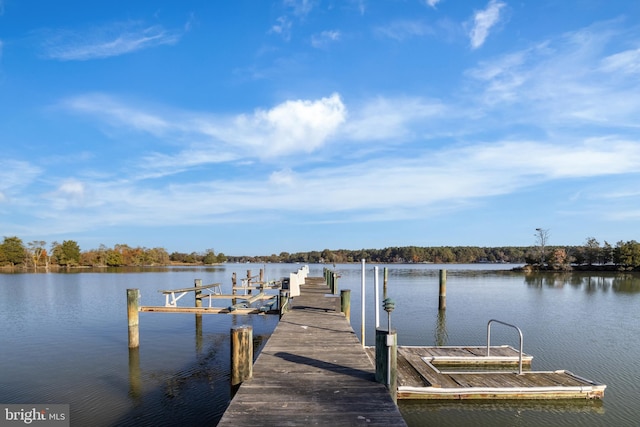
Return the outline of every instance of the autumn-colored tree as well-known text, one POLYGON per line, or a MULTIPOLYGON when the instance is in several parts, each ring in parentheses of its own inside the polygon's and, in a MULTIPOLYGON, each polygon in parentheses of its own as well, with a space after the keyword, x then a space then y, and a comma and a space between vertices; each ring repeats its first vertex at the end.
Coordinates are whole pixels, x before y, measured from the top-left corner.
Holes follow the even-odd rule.
POLYGON ((553 250, 549 259, 549 265, 555 270, 571 270, 570 262, 570 258, 564 248, 557 248, 553 250))
POLYGON ((36 269, 43 260, 45 264, 45 268, 48 268, 48 261, 47 252, 45 248, 46 242, 44 241, 32 241, 27 244, 31 262, 34 269, 36 269))

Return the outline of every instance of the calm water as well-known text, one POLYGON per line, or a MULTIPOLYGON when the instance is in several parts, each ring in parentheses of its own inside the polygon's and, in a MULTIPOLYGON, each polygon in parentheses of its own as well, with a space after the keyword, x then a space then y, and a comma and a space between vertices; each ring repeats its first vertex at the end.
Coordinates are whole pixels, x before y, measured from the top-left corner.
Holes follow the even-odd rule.
MULTIPOLYGON (((132 353, 127 349, 126 288, 141 288, 142 305, 164 305, 164 298, 157 290, 191 286, 196 278, 206 283, 222 282, 225 293, 229 293, 231 273, 236 272, 242 278, 250 268, 255 275, 262 266, 233 264, 211 268, 179 268, 138 271, 22 274, 0 274, 0 403, 70 403, 72 425, 216 425, 230 399, 229 374, 229 330, 233 325, 250 324, 254 329, 254 343, 258 350, 275 326, 276 316, 203 315, 201 333, 197 333, 194 314, 140 313, 140 350, 132 353)), ((485 345, 487 320, 494 318, 518 325, 524 332, 524 351, 533 355, 534 370, 564 369, 608 385, 604 401, 520 402, 452 402, 446 403, 400 402, 400 408, 409 425, 476 426, 538 426, 542 425, 635 426, 640 422, 640 366, 635 360, 640 351, 640 276, 608 274, 599 275, 569 274, 564 276, 540 275, 529 277, 504 270, 512 266, 389 265, 389 294, 397 303, 391 319, 401 345, 485 345), (438 314, 438 268, 448 269, 446 312, 438 314)), ((360 336, 360 265, 338 265, 340 289, 352 289, 352 325, 360 336)), ((374 342, 373 269, 367 264, 367 331, 365 335, 367 345, 374 342)), ((492 344, 518 344, 516 332, 497 325, 492 328, 492 344)), ((298 265, 266 265, 267 278, 279 278, 297 269, 298 265)), ((322 265, 311 265, 311 275, 322 275, 322 265)), ((386 312, 381 311, 381 322, 386 325, 386 312)))

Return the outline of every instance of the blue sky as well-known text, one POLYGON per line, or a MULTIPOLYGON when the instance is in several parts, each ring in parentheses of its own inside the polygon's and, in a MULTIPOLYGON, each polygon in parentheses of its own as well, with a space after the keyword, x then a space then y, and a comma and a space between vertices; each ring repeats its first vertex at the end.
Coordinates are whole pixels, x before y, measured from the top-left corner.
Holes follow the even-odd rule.
POLYGON ((234 255, 395 246, 527 246, 535 244, 535 227, 549 229, 549 245, 578 245, 593 236, 602 243, 640 238, 640 1, 602 0, 399 0, 157 1, 153 2, 0 0, 0 236, 19 236, 26 242, 76 240, 84 250, 120 243, 188 252, 209 249, 234 255))

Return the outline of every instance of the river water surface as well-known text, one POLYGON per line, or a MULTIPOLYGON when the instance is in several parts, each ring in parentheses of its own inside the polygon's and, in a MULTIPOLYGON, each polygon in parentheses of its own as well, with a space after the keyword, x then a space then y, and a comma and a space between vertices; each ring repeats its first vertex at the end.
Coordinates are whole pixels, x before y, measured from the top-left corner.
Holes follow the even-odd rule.
MULTIPOLYGON (((230 293, 232 272, 244 278, 248 268, 255 274, 263 267, 269 280, 287 276, 300 266, 292 264, 229 264, 216 267, 35 273, 0 274, 0 403, 70 403, 72 426, 161 425, 216 425, 230 400, 229 371, 229 329, 236 325, 253 325, 255 347, 259 351, 278 321, 276 316, 202 315, 200 327, 194 314, 140 313, 140 350, 130 352, 127 345, 126 288, 140 288, 143 305, 164 305, 164 298, 157 290, 192 286, 195 278, 207 283, 222 282, 223 293, 230 293)), ((637 426, 640 419, 640 365, 636 360, 640 350, 640 276, 628 274, 598 274, 530 275, 511 272, 509 265, 391 265, 389 269, 388 294, 397 304, 390 318, 400 345, 486 345, 486 324, 491 318, 518 325, 524 333, 524 351, 534 356, 533 370, 565 369, 608 386, 603 401, 507 402, 400 402, 400 409, 409 426, 578 426, 637 426), (447 269, 447 310, 438 313, 438 277, 440 268, 447 269)), ((340 277, 339 288, 352 290, 351 319, 356 335, 361 336, 361 265, 335 265, 340 277)), ((375 336, 373 266, 366 265, 366 345, 372 345, 375 336)), ((519 344, 516 331, 494 325, 491 344, 519 344)), ((311 276, 322 276, 322 265, 310 265, 311 276)), ((191 305, 194 299, 188 294, 181 305, 191 305)), ((386 326, 387 314, 381 310, 380 322, 386 326)), ((380 264, 380 290, 382 294, 382 268, 380 264)))

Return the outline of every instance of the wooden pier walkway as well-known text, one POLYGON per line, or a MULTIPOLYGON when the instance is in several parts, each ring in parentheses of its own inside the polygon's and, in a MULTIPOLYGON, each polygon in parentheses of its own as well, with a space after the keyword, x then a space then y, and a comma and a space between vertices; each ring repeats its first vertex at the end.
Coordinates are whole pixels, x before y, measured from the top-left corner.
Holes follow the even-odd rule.
POLYGON ((346 319, 339 311, 339 297, 327 296, 328 290, 324 278, 307 277, 306 284, 301 286, 301 294, 293 299, 291 310, 284 315, 255 362, 253 369, 253 378, 243 383, 220 421, 218 426, 260 426, 271 425, 294 426, 323 425, 330 426, 407 426, 384 385, 375 382, 374 366, 346 319))

